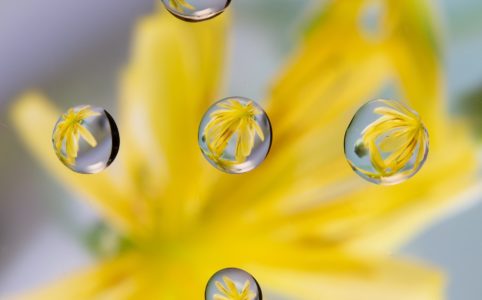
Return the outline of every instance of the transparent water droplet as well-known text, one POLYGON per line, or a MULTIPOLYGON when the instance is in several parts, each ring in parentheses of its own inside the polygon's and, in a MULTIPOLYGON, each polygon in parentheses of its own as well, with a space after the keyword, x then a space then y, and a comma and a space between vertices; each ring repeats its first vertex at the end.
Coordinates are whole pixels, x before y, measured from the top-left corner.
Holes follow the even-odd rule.
POLYGON ((243 270, 235 268, 226 268, 215 273, 208 281, 205 292, 205 300, 226 299, 257 300, 262 300, 262 291, 256 279, 249 273, 243 270))
POLYGON ((429 149, 429 138, 428 133, 417 112, 397 101, 391 100, 373 100, 362 106, 356 113, 346 131, 344 143, 345 155, 349 163, 355 172, 363 178, 370 182, 385 185, 398 184, 408 179, 417 173, 426 161, 429 149))
POLYGON ((233 174, 245 173, 254 169, 264 161, 270 149, 272 138, 271 124, 267 115, 261 107, 252 100, 241 97, 230 97, 221 100, 212 105, 205 114, 201 121, 198 136, 198 142, 205 157, 213 166, 222 171, 233 174))
POLYGON ((103 170, 111 164, 115 158, 119 150, 120 140, 118 130, 115 122, 110 114, 102 108, 88 105, 82 105, 71 108, 58 119, 53 132, 52 140, 55 153, 62 163, 70 169, 78 173, 89 174, 97 173, 103 170))
POLYGON ((196 22, 207 20, 215 17, 223 12, 230 4, 231 0, 162 0, 167 10, 175 16, 185 21, 196 22))

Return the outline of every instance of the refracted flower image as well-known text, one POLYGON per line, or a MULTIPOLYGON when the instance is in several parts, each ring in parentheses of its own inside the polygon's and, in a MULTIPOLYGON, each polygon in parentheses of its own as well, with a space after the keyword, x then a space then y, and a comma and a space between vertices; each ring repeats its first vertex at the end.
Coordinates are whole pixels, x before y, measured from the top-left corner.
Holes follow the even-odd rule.
POLYGON ((255 294, 250 291, 250 283, 247 279, 244 284, 240 291, 234 282, 228 277, 223 277, 224 286, 222 282, 216 281, 216 286, 220 294, 215 294, 213 299, 218 300, 252 300, 255 298, 255 294))
MULTIPOLYGON (((12 27, 16 37, 35 36, 36 50, 9 48, 30 45, 31 39, 3 43, 0 49, 0 65, 9 65, 10 59, 2 61, 2 53, 16 53, 30 68, 15 65, 4 79, 24 74, 26 78, 8 86, 17 87, 5 109, 6 127, 0 126, 2 173, 1 188, 0 299, 99 299, 192 300, 206 298, 207 285, 214 299, 333 300, 479 300, 477 277, 481 247, 474 229, 481 226, 479 146, 463 114, 457 115, 456 87, 468 86, 465 78, 478 72, 467 72, 465 56, 443 39, 437 7, 430 0, 338 0, 322 2, 302 0, 233 0, 228 11, 202 23, 185 22, 169 14, 162 3, 123 0, 87 1, 51 1, 18 6, 18 0, 5 0, 22 12, 33 4, 25 19, 2 19, 2 33, 12 27), (104 115, 94 107, 105 107, 116 122, 123 143, 114 163, 100 173, 80 175, 61 164, 52 145, 52 130, 58 118, 66 114, 64 129, 73 125, 70 136, 64 135, 65 159, 75 157, 75 137, 80 144, 74 166, 79 167, 83 152, 99 148, 104 140, 90 123, 104 115), (344 152, 344 136, 354 115, 363 117, 350 146, 352 162, 377 181, 418 170, 416 175, 396 185, 372 184, 353 171, 344 152), (233 267, 244 272, 232 272, 210 280, 218 271, 233 267), (41 26, 53 12, 60 14, 47 26, 41 26), (21 20, 36 20, 26 30, 21 20), (81 106, 64 114, 64 108, 81 106), (42 59, 29 59, 43 52, 42 59), (442 55, 451 48, 449 58, 442 55)), ((195 7, 202 2, 185 0, 195 7)))
POLYGON ((215 273, 209 280, 206 287, 205 296, 205 300, 263 300, 261 289, 255 278, 250 274, 243 270, 235 268, 226 268, 215 273))
POLYGON ((371 182, 382 184, 395 184, 403 182, 417 173, 425 162, 429 149, 429 136, 420 116, 415 112, 398 101, 390 100, 373 100, 362 106, 357 112, 347 129, 345 136, 345 154, 352 168, 361 176, 371 182))
POLYGON ((75 166, 75 161, 78 155, 79 148, 78 144, 81 136, 91 147, 97 147, 97 141, 90 131, 84 126, 85 119, 91 117, 99 116, 100 113, 92 111, 89 106, 83 106, 76 109, 76 111, 72 108, 68 110, 68 112, 61 117, 55 127, 53 141, 56 153, 64 163, 75 166), (64 146, 66 150, 63 151, 64 146), (65 154, 61 152, 66 152, 65 154))
POLYGON ((270 149, 272 141, 272 128, 268 117, 262 108, 252 100, 240 97, 234 97, 221 100, 212 105, 205 114, 201 121, 198 136, 200 146, 203 153, 207 160, 215 167, 227 173, 244 173, 252 170, 261 164, 265 159, 270 149))
POLYGON ((240 300, 254 300, 255 296, 250 290, 250 282, 246 281, 240 292, 234 282, 228 277, 224 277, 223 279, 225 286, 217 280, 216 285, 220 293, 214 295, 213 299, 218 300, 229 300, 233 299, 240 300))
POLYGON ((53 132, 52 141, 55 153, 61 162, 70 169, 79 173, 83 173, 90 174, 99 172, 109 166, 115 158, 118 152, 120 141, 118 130, 114 120, 104 109, 87 105, 82 105, 70 109, 60 117, 56 124, 53 132))

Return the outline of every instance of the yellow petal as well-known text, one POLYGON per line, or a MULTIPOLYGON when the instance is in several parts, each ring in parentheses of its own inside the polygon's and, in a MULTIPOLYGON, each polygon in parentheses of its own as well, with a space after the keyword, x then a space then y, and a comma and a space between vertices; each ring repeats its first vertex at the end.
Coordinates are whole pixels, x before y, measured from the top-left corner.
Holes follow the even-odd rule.
POLYGON ((225 276, 223 276, 223 281, 224 281, 226 285, 230 295, 235 294, 237 294, 237 288, 235 284, 229 277, 225 276))
POLYGON ((190 4, 185 0, 170 0, 170 5, 174 7, 176 9, 181 11, 182 13, 184 10, 184 8, 190 9, 192 10, 196 8, 190 4))
POLYGON ((66 137, 66 149, 67 157, 73 158, 77 158, 79 147, 78 142, 79 136, 75 129, 73 130, 71 130, 69 136, 66 137))
POLYGON ((249 124, 245 118, 243 118, 238 128, 238 136, 236 142, 235 153, 235 157, 237 162, 244 162, 248 156, 249 156, 254 145, 255 134, 254 130, 250 128, 249 124))
POLYGON ((82 125, 78 125, 78 130, 83 139, 92 147, 96 147, 97 146, 97 142, 95 138, 89 130, 82 125))
MULTIPOLYGON (((225 26, 227 14, 194 26, 160 14, 143 19, 138 28, 134 45, 133 58, 127 70, 128 77, 137 83, 130 86, 129 97, 124 97, 124 109, 134 102, 147 113, 144 117, 152 132, 155 148, 160 150, 155 154, 162 157, 164 178, 162 189, 157 190, 156 203, 157 209, 162 215, 157 217, 164 221, 159 224, 161 231, 171 233, 179 229, 179 223, 183 223, 184 215, 195 215, 200 204, 199 189, 203 182, 212 180, 205 173, 216 174, 200 155, 196 139, 189 138, 197 135, 197 129, 203 114, 211 102, 216 99, 221 75, 225 44, 225 26), (176 201, 164 201, 164 199, 176 199, 176 201)), ((150 169, 151 164, 147 163, 142 165, 150 169)))
POLYGON ((254 128, 250 130, 254 130, 259 137, 261 141, 264 141, 265 137, 263 131, 258 123, 259 122, 254 121, 252 122, 251 123, 252 127, 254 128))
MULTIPOLYGON (((423 118, 427 125, 433 123, 440 127, 442 121, 438 118, 443 115, 443 108, 438 99, 444 96, 442 87, 443 81, 440 62, 440 46, 438 42, 439 26, 436 22, 437 14, 430 1, 407 0, 402 2, 396 1, 387 2, 391 11, 396 12, 400 17, 396 33, 392 36, 386 52, 390 57, 403 89, 405 98, 409 100, 411 105, 423 118)), ((432 137, 432 142, 439 143, 439 137, 432 137)))
POLYGON ((91 110, 90 104, 85 106, 81 107, 75 115, 76 115, 77 119, 82 120, 84 120, 90 117, 102 115, 99 112, 91 110))
POLYGON ((366 264, 359 269, 355 266, 351 269, 342 269, 337 272, 329 273, 306 271, 287 270, 274 267, 270 268, 254 268, 253 271, 264 284, 265 289, 272 290, 289 298, 304 300, 317 300, 321 299, 346 300, 443 300, 443 286, 444 280, 438 272, 406 263, 386 260, 373 261, 367 260, 366 264))
POLYGON ((54 133, 53 142, 54 140, 54 146, 56 150, 59 154, 62 152, 62 148, 67 136, 70 136, 72 129, 71 127, 60 124, 54 133))
POLYGON ((244 300, 251 300, 255 298, 255 296, 253 292, 251 292, 250 287, 250 281, 248 280, 246 280, 244 284, 240 294, 240 298, 244 300))
POLYGON ((405 130, 401 128, 402 129, 396 129, 391 131, 389 136, 385 137, 380 143, 379 146, 381 151, 387 152, 391 152, 401 148, 408 143, 410 136, 411 132, 407 130, 405 130))
POLYGON ((178 1, 180 4, 186 8, 191 9, 195 9, 195 7, 188 3, 187 0, 175 0, 173 1, 178 1))
POLYGON ((370 158, 371 163, 375 170, 380 174, 385 174, 385 169, 387 168, 381 154, 378 150, 375 140, 369 140, 367 144, 366 143, 369 152, 370 158))
POLYGON ((217 281, 216 280, 215 284, 218 290, 223 293, 226 294, 230 293, 229 292, 224 286, 221 282, 217 281))

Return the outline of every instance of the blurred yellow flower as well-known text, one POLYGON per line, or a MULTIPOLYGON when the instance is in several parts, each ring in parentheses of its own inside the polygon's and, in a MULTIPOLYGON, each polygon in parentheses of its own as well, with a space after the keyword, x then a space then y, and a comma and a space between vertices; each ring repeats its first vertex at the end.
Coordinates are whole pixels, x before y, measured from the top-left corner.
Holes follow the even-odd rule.
POLYGON ((58 112, 39 92, 29 92, 13 103, 11 115, 20 136, 45 167, 89 201, 109 223, 131 242, 130 248, 80 273, 40 290, 18 297, 22 299, 201 299, 206 282, 218 270, 230 265, 248 270, 258 279, 267 298, 315 300, 422 300, 443 299, 443 275, 433 268, 392 256, 404 242, 460 201, 459 195, 475 183, 475 152, 464 128, 448 120, 443 109, 442 79, 432 16, 425 0, 380 0, 386 6, 379 37, 367 39, 360 27, 360 17, 369 0, 329 1, 304 37, 296 54, 276 81, 265 103, 275 132, 270 156, 259 168, 247 174, 232 176, 216 171, 201 155, 195 137, 201 116, 218 95, 225 47, 226 16, 194 26, 162 13, 141 20, 135 39, 133 55, 124 76, 118 118, 124 143, 117 161, 108 171, 90 176, 82 176, 69 171, 58 163, 49 143, 50 132, 58 112), (421 114, 431 133, 431 157, 417 177, 397 186, 381 187, 366 183, 352 172, 343 155, 343 135, 351 117, 362 102, 373 98, 386 85, 393 87, 421 114))
POLYGON ((80 108, 76 111, 72 108, 69 109, 67 113, 63 114, 60 121, 56 125, 53 136, 54 146, 56 152, 59 158, 69 165, 74 165, 78 154, 80 136, 92 147, 97 147, 97 142, 95 138, 88 129, 83 126, 83 122, 87 118, 100 115, 100 113, 91 110, 89 105, 80 108), (65 156, 62 150, 65 142, 66 155, 65 156))
POLYGON ((220 108, 210 114, 210 120, 204 130, 204 135, 207 139, 207 144, 210 151, 218 161, 223 154, 231 139, 235 134, 235 162, 244 162, 251 152, 255 142, 256 134, 264 142, 264 135, 262 130, 256 120, 256 116, 263 113, 254 105, 252 101, 245 105, 235 99, 230 99, 216 105, 220 108))
POLYGON ((247 279, 241 290, 241 293, 238 289, 235 283, 228 277, 224 275, 223 279, 225 286, 220 282, 216 280, 215 284, 218 290, 223 295, 217 294, 214 295, 214 300, 252 300, 256 297, 250 290, 250 281, 247 279))

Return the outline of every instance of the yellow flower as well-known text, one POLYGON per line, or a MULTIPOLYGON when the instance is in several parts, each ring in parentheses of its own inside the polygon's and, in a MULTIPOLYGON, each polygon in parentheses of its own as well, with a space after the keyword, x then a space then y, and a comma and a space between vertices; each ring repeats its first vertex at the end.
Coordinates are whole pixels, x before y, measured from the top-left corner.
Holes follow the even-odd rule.
POLYGON ((250 280, 246 280, 240 293, 235 283, 228 277, 224 275, 223 279, 225 286, 220 282, 216 280, 215 284, 217 288, 223 295, 217 294, 214 295, 214 300, 252 300, 257 296, 251 292, 250 287, 250 280))
POLYGON ((418 169, 418 167, 424 160, 427 147, 427 133, 419 115, 399 102, 395 101, 379 100, 387 106, 383 107, 378 107, 374 109, 374 113, 382 116, 367 126, 362 132, 361 143, 370 155, 371 162, 377 172, 373 173, 367 172, 354 166, 358 170, 373 178, 384 177, 399 173, 407 164, 411 159, 415 152, 415 160, 413 169, 418 169), (384 159, 382 152, 391 154, 384 159))
POLYGON ((56 126, 53 137, 54 147, 58 157, 68 165, 74 165, 78 154, 80 136, 92 147, 97 147, 97 142, 95 138, 87 128, 83 126, 85 119, 100 115, 100 113, 93 111, 89 105, 78 108, 76 112, 73 108, 69 108, 68 112, 62 115, 61 119, 56 126), (65 143, 65 154, 61 151, 65 143))
POLYGON ((387 17, 381 22, 387 32, 376 42, 364 38, 358 25, 360 10, 367 4, 361 0, 329 2, 294 56, 276 81, 265 102, 275 134, 269 160, 247 175, 231 176, 213 169, 199 151, 196 138, 199 120, 218 94, 225 47, 226 15, 194 26, 162 13, 143 19, 137 30, 132 58, 124 74, 118 118, 125 142, 117 162, 106 172, 90 176, 81 176, 59 165, 49 142, 51 127, 59 113, 39 92, 29 92, 13 103, 11 115, 19 135, 44 166, 93 205, 102 217, 129 241, 130 247, 80 273, 18 298, 23 299, 148 299, 178 300, 202 298, 206 283, 213 273, 228 266, 248 269, 263 285, 266 297, 308 300, 435 300, 443 298, 443 275, 435 268, 397 257, 393 253, 416 233, 465 199, 458 196, 476 184, 475 151, 465 129, 449 120, 443 112, 442 82, 431 15, 424 0, 385 0, 387 17), (431 158, 417 176, 401 185, 380 188, 363 181, 348 167, 343 152, 343 136, 349 120, 364 99, 370 99, 381 89, 386 79, 390 80, 424 118, 424 122, 431 131, 431 158))
POLYGON ((244 162, 251 153, 255 142, 256 134, 264 142, 264 134, 255 117, 263 113, 251 101, 244 105, 244 104, 235 99, 230 99, 216 105, 220 108, 210 114, 210 120, 206 126, 203 134, 206 138, 208 147, 216 160, 219 160, 223 154, 230 140, 235 136, 235 162, 244 162))
POLYGON ((169 0, 171 6, 175 9, 182 12, 186 9, 192 10, 196 8, 195 7, 188 3, 187 0, 169 0))

